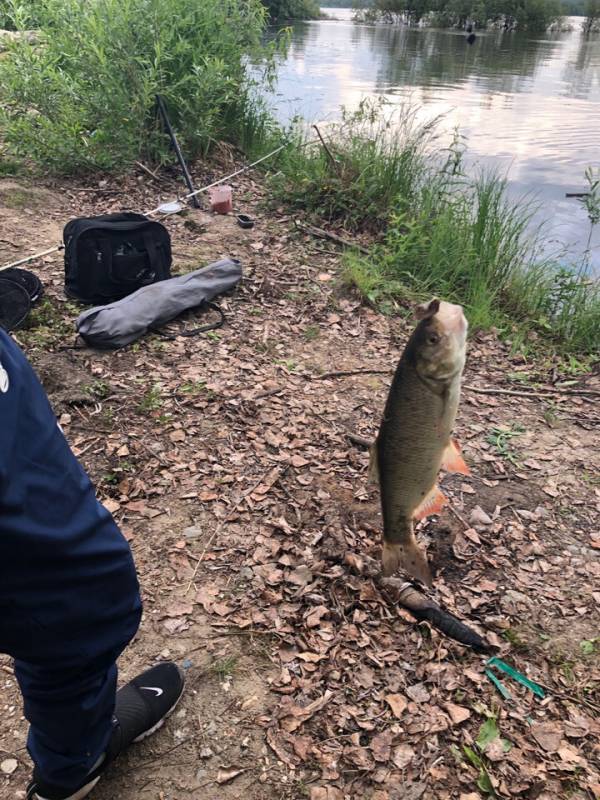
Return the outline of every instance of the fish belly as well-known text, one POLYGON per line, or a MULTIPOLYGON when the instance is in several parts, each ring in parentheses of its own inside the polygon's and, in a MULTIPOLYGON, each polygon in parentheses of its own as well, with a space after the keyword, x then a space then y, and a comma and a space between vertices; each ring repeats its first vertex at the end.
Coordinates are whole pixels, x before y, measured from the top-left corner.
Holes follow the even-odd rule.
POLYGON ((391 393, 377 443, 384 531, 385 540, 399 542, 412 535, 413 527, 412 522, 415 511, 435 486, 445 449, 449 443, 452 420, 448 419, 447 400, 428 391, 419 381, 406 380, 391 393))

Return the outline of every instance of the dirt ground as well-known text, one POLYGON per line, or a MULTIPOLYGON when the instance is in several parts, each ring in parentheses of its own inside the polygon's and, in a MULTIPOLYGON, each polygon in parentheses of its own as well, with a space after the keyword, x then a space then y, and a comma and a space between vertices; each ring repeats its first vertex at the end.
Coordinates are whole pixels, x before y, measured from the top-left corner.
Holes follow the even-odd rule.
MULTIPOLYGON (((369 438, 375 434, 394 367, 411 326, 403 315, 383 316, 363 304, 339 284, 340 253, 335 245, 300 234, 284 211, 267 212, 262 185, 245 176, 234 184, 238 208, 257 218, 255 230, 242 232, 233 219, 193 210, 168 219, 176 269, 188 270, 227 255, 242 260, 245 279, 237 291, 221 301, 228 323, 216 333, 170 340, 153 335, 116 354, 74 348, 77 307, 64 299, 61 255, 49 256, 35 266, 46 286, 46 300, 16 337, 38 370, 68 438, 133 546, 146 606, 142 628, 120 663, 122 681, 161 659, 177 659, 189 676, 186 698, 161 733, 133 749, 110 769, 93 796, 101 800, 235 800, 363 800, 475 800, 479 797, 592 800, 600 798, 600 637, 600 440, 598 396, 565 392, 600 391, 599 373, 583 373, 578 364, 515 353, 493 333, 472 334, 458 432, 473 477, 443 477, 452 504, 444 514, 422 525, 420 534, 437 571, 433 597, 496 645, 503 659, 545 688, 544 700, 506 678, 513 699, 503 699, 486 675, 485 658, 420 624, 382 592, 367 566, 378 556, 381 527, 377 491, 366 484, 368 453, 348 440, 348 431, 369 438), (518 394, 478 393, 475 388, 518 394)), ((73 216, 150 207, 174 194, 175 182, 168 175, 156 182, 141 172, 138 181, 31 185, 23 180, 0 180, 0 264, 59 240, 63 225, 73 216)), ((0 655, 0 798, 23 798, 30 768, 25 746, 26 726, 9 659, 0 655)), ((214 175, 197 167, 197 183, 214 175)))

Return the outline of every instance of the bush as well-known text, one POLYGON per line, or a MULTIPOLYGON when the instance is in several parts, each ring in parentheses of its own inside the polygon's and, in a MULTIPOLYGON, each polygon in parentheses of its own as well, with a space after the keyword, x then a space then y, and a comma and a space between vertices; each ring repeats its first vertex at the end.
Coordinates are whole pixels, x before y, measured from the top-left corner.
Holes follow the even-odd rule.
POLYGON ((320 7, 316 0, 263 0, 271 19, 276 20, 315 19, 319 18, 320 14, 320 7))
POLYGON ((41 14, 44 4, 44 0, 27 0, 27 3, 20 0, 0 0, 0 29, 8 30, 23 29, 31 29, 35 28, 40 24, 41 14))
MULTIPOLYGON (((162 93, 184 149, 190 157, 206 152, 217 139, 238 140, 244 137, 246 125, 265 124, 259 101, 254 101, 244 62, 249 54, 263 53, 260 43, 267 12, 258 0, 61 0, 44 0, 39 16, 42 44, 32 47, 24 42, 15 42, 0 63, 1 108, 0 135, 10 153, 64 173, 91 169, 120 170, 140 159, 159 161, 167 157, 169 145, 155 114, 155 94, 162 93)), ((14 14, 12 19, 22 26, 24 21, 14 14)))
MULTIPOLYGON (((354 113, 344 111, 342 122, 321 131, 328 141, 329 154, 319 144, 307 146, 304 136, 297 136, 294 146, 289 148, 279 160, 280 173, 272 182, 274 192, 292 206, 314 217, 353 231, 361 230, 378 231, 387 224, 391 204, 397 196, 411 197, 424 167, 424 153, 432 138, 436 123, 419 125, 413 108, 385 117, 379 103, 364 101, 354 113)), ((311 130, 310 139, 316 138, 311 130)))
POLYGON ((548 28, 561 17, 561 6, 558 0, 499 0, 375 0, 361 16, 371 20, 379 18, 391 22, 402 22, 415 25, 425 18, 429 23, 451 27, 463 28, 470 23, 484 28, 489 22, 508 30, 519 29, 542 32, 548 28))

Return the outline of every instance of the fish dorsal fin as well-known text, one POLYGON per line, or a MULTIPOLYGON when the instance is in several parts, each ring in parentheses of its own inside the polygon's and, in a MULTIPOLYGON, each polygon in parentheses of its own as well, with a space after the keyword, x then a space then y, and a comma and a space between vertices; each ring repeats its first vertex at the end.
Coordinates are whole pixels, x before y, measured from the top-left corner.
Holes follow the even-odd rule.
POLYGON ((425 497, 413 514, 414 519, 421 520, 433 514, 437 514, 445 507, 448 502, 447 498, 436 484, 431 491, 425 497))
POLYGON ((379 484, 379 472, 378 459, 377 442, 374 442, 371 446, 369 451, 370 453, 370 457, 367 484, 379 484))
POLYGON ((458 443, 453 439, 451 439, 443 455, 441 467, 449 472, 462 474, 467 476, 471 474, 470 470, 463 458, 458 443))

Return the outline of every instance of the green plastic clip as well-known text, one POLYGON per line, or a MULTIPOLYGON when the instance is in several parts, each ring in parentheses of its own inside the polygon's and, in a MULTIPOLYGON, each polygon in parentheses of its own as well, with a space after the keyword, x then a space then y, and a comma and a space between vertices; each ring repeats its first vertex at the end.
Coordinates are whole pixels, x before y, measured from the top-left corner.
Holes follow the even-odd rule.
POLYGON ((497 689, 504 699, 511 700, 512 696, 510 692, 493 672, 491 668, 495 668, 499 671, 508 675, 511 679, 530 690, 532 693, 541 699, 545 698, 544 690, 537 684, 499 658, 494 656, 486 663, 486 675, 497 689))

